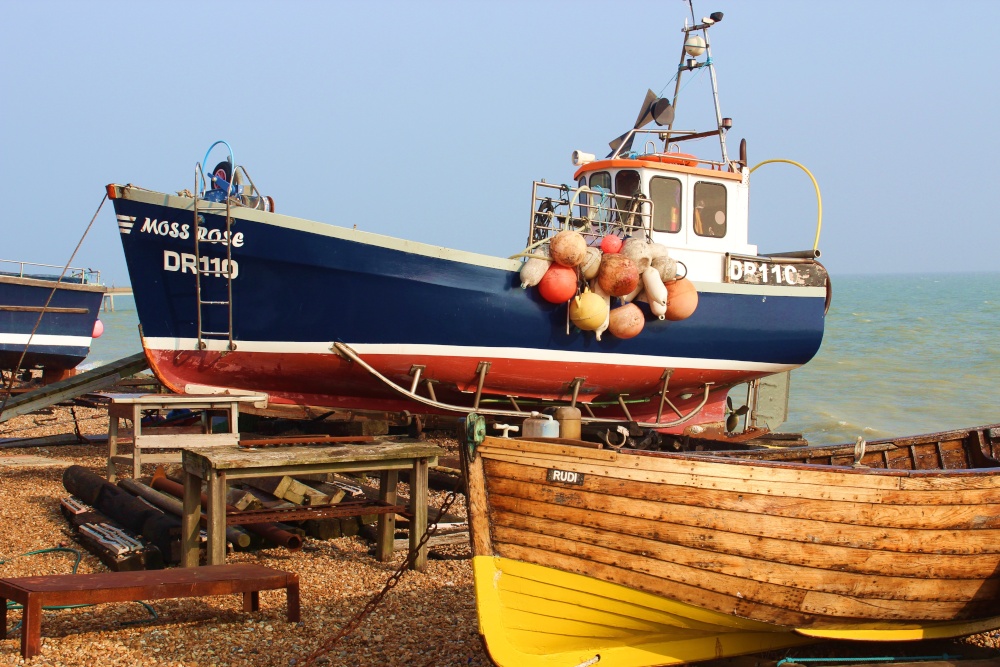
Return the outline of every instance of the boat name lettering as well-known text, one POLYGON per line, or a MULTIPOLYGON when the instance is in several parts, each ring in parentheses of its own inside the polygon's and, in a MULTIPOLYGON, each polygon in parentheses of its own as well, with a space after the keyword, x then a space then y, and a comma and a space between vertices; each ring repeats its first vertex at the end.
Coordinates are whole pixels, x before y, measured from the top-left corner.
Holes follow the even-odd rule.
POLYGON ((232 266, 231 278, 235 279, 239 272, 239 266, 237 261, 223 258, 203 256, 197 257, 192 253, 180 253, 164 249, 164 256, 163 267, 164 271, 198 274, 199 262, 200 262, 201 275, 219 277, 226 277, 229 272, 229 267, 232 266))
MULTIPOLYGON (((156 220, 146 217, 140 231, 146 233, 173 238, 178 238, 184 240, 190 238, 190 224, 156 220)), ((227 245, 231 237, 233 247, 241 247, 245 244, 243 232, 232 233, 228 231, 222 231, 218 229, 210 229, 206 227, 198 227, 198 234, 199 240, 227 245)))
POLYGON ((584 480, 584 474, 576 472, 553 469, 547 469, 547 481, 567 484, 582 485, 584 480))

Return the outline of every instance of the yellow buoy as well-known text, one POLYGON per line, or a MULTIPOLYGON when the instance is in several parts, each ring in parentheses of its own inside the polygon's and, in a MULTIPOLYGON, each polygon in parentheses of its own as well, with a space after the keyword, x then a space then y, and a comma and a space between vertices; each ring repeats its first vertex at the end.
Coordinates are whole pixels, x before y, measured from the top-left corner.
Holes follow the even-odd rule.
POLYGON ((578 295, 571 300, 569 308, 570 319, 578 329, 590 331, 597 330, 604 322, 608 315, 609 306, 603 297, 590 291, 586 288, 583 293, 578 295))

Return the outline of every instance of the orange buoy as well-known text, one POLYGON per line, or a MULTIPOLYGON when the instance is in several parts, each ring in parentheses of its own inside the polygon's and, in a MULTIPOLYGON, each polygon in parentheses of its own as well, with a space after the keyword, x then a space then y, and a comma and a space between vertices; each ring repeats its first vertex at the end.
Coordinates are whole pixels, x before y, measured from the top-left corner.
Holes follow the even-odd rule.
POLYGON ((612 254, 620 252, 624 243, 621 238, 615 235, 606 235, 601 239, 600 246, 603 253, 612 254))
POLYGON ((541 297, 551 303, 564 303, 573 297, 577 290, 577 274, 575 269, 553 262, 537 285, 541 297))
POLYGON ((627 339, 637 336, 643 329, 645 322, 645 317, 641 309, 633 303, 630 303, 611 310, 608 329, 612 335, 618 338, 627 339))
POLYGON ((690 317, 695 311, 698 305, 698 293, 692 282, 685 277, 675 281, 667 283, 668 301, 666 315, 667 320, 678 321, 690 317))
POLYGON ((569 267, 574 267, 583 262, 587 254, 587 246, 586 242, 581 234, 572 230, 563 230, 553 237, 549 243, 550 255, 556 263, 569 267))
POLYGON ((628 294, 635 290, 639 281, 639 272, 634 262, 621 254, 604 254, 598 276, 599 284, 604 292, 612 296, 620 297, 628 294))

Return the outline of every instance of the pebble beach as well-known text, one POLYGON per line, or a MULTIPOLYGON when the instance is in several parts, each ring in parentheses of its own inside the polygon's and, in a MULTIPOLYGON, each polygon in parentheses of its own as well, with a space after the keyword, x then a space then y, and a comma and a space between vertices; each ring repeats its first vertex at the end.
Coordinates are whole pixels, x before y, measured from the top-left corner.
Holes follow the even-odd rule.
MULTIPOLYGON (((20 658, 19 610, 8 612, 9 636, 0 642, 0 665, 71 667, 94 664, 132 666, 228 666, 295 667, 340 630, 381 589, 406 556, 398 550, 391 562, 379 563, 371 555, 369 542, 358 536, 321 541, 307 538, 304 548, 296 553, 278 547, 229 554, 228 563, 254 563, 298 573, 301 583, 302 618, 300 623, 287 622, 284 591, 262 591, 259 612, 243 612, 239 595, 154 601, 147 607, 138 603, 117 603, 42 612, 42 654, 26 662, 20 658)), ((315 664, 339 667, 374 666, 491 666, 478 636, 469 547, 462 545, 431 548, 425 573, 407 571, 370 616, 315 664)), ((69 525, 60 511, 59 499, 68 495, 62 484, 62 472, 73 463, 104 475, 108 446, 99 444, 0 449, 0 577, 71 573, 77 555, 68 551, 46 551, 60 546, 80 553, 79 573, 107 571, 105 565, 74 541, 69 525)), ((954 641, 903 645, 821 644, 793 651, 796 656, 953 655, 1000 662, 1000 631, 954 641)), ((107 414, 103 409, 56 407, 49 411, 15 418, 0 425, 0 438, 22 438, 73 433, 77 425, 84 436, 107 434, 107 414)), ((740 665, 771 666, 784 655, 773 654, 743 659, 740 665)), ((466 511, 461 494, 448 512, 463 517, 466 511)), ((448 493, 430 490, 431 507, 439 507, 448 493)), ((455 443, 442 436, 434 441, 445 446, 455 443)))
MULTIPOLYGON (((395 552, 392 562, 378 563, 369 552, 369 544, 358 536, 321 541, 308 538, 303 549, 295 553, 279 547, 229 554, 226 562, 258 564, 299 573, 301 585, 302 622, 287 622, 284 591, 261 591, 260 612, 243 612, 239 595, 155 601, 150 604, 156 616, 139 603, 111 603, 76 609, 43 611, 41 655, 24 662, 19 655, 20 634, 14 630, 0 644, 0 664, 66 667, 96 664, 152 667, 233 666, 290 667, 304 664, 306 657, 350 620, 382 587, 405 558, 405 552, 395 552)), ((314 664, 336 666, 491 665, 478 639, 469 547, 463 545, 431 550, 425 573, 407 571, 377 609, 350 635, 314 664)), ((64 546, 80 551, 79 573, 108 571, 104 564, 73 541, 71 529, 60 511, 59 499, 68 495, 62 483, 63 470, 73 463, 105 475, 107 445, 93 445, 0 449, 0 577, 71 573, 76 555, 61 551, 29 555, 23 554, 64 546), (10 458, 27 457, 52 459, 50 465, 8 463, 10 458)), ((69 408, 56 407, 50 413, 17 417, 0 425, 0 437, 37 437, 75 431, 69 408)), ((107 417, 104 409, 74 408, 83 435, 107 434, 107 417)), ((447 493, 430 491, 431 507, 439 507, 447 493)), ((20 610, 8 612, 8 626, 12 631, 20 621, 20 610)), ((460 495, 449 513, 464 515, 464 498, 460 495)))

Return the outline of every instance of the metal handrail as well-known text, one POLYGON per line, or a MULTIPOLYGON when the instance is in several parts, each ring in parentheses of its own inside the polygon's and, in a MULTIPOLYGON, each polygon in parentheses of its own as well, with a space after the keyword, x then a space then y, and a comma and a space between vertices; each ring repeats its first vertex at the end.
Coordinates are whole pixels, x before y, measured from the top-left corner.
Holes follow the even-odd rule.
POLYGON ((602 227, 620 228, 628 234, 641 229, 650 237, 654 203, 643 194, 628 196, 582 186, 575 188, 538 181, 532 183, 531 210, 528 246, 567 228, 577 231, 586 236, 597 238, 603 234, 602 227), (552 197, 544 195, 545 189, 554 190, 552 197), (574 207, 580 207, 582 215, 574 215, 574 207), (547 204, 551 210, 543 210, 542 206, 547 204), (621 208, 622 204, 633 208, 621 208))
POLYGON ((38 267, 56 269, 62 272, 64 268, 71 277, 78 277, 82 283, 86 284, 91 283, 100 284, 100 271, 89 269, 74 267, 65 267, 62 265, 55 265, 4 259, 0 259, 0 263, 13 264, 18 265, 18 277, 25 277, 25 267, 38 267))

